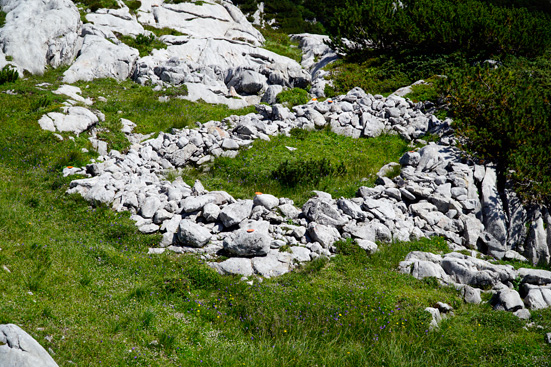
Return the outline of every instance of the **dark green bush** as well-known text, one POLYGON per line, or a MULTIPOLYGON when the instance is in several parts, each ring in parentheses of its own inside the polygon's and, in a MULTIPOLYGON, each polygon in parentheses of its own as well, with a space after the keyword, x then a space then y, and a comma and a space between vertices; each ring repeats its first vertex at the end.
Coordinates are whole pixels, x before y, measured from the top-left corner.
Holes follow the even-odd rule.
POLYGON ((551 198, 551 155, 548 150, 551 145, 551 74, 551 62, 546 58, 541 58, 534 61, 516 60, 496 69, 485 65, 457 70, 439 83, 440 92, 447 96, 458 132, 465 138, 464 147, 482 159, 495 162, 502 178, 509 176, 518 183, 517 188, 526 200, 543 200, 551 198))
POLYGON ((276 98, 277 103, 287 103, 291 107, 296 105, 300 105, 305 104, 309 102, 310 98, 307 91, 303 89, 299 88, 293 88, 291 89, 285 90, 279 93, 276 98))
POLYGON ((318 184, 323 177, 337 177, 346 175, 347 171, 343 162, 341 162, 337 165, 332 164, 326 157, 322 159, 311 159, 304 161, 294 161, 290 162, 287 160, 281 163, 271 174, 272 178, 278 181, 284 186, 293 187, 300 185, 318 184))
POLYGON ((130 10, 135 12, 136 11, 141 7, 141 1, 135 0, 128 0, 124 2, 130 10))
POLYGON ((476 0, 453 1, 449 0, 402 0, 399 4, 393 0, 365 0, 360 2, 356 1, 336 10, 333 25, 336 31, 331 37, 333 45, 341 52, 349 54, 363 54, 370 50, 386 53, 406 52, 412 54, 449 54, 460 50, 463 54, 490 57, 506 54, 530 56, 541 55, 548 46, 551 39, 551 29, 549 25, 549 16, 540 12, 531 12, 524 8, 503 7, 476 0), (341 38, 346 38, 353 43, 346 42, 341 38))
POLYGON ((19 73, 18 72, 13 66, 9 65, 5 65, 1 71, 0 72, 0 85, 7 83, 15 82, 19 77, 19 73))
POLYGON ((6 13, 0 10, 0 27, 3 27, 5 23, 6 15, 6 13))
POLYGON ((116 0, 76 0, 78 1, 72 0, 76 3, 79 3, 90 9, 93 13, 99 9, 104 8, 112 9, 116 9, 120 8, 116 0))

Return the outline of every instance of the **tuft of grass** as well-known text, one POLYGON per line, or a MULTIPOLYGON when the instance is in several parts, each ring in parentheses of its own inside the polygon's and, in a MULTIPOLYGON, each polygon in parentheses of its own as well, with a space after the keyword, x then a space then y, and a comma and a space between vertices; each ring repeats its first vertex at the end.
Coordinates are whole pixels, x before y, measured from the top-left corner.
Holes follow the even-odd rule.
MULTIPOLYGON (((335 197, 353 197, 360 185, 373 185, 376 179, 375 174, 383 165, 396 160, 408 149, 405 141, 396 136, 383 136, 372 139, 356 139, 340 136, 326 129, 312 132, 298 129, 291 131, 291 136, 273 136, 270 141, 255 141, 250 149, 241 151, 235 159, 221 157, 216 159, 210 171, 204 174, 196 170, 188 170, 182 175, 184 180, 192 182, 198 177, 208 190, 224 190, 239 198, 252 198, 256 191, 273 194, 279 197, 288 197, 301 204, 308 200, 311 190, 322 190, 330 193, 335 197), (289 185, 288 180, 282 180, 273 173, 281 170, 281 165, 292 165, 296 167, 307 166, 308 160, 324 160, 333 167, 341 167, 342 174, 319 177, 319 180, 297 179, 294 185, 289 185), (297 148, 295 151, 290 151, 287 146, 297 148)), ((303 171, 304 177, 310 177, 303 171)))
POLYGON ((84 9, 89 9, 93 12, 97 11, 99 9, 104 9, 102 8, 111 9, 118 9, 119 7, 118 2, 115 0, 79 0, 75 1, 75 2, 82 5, 84 9))

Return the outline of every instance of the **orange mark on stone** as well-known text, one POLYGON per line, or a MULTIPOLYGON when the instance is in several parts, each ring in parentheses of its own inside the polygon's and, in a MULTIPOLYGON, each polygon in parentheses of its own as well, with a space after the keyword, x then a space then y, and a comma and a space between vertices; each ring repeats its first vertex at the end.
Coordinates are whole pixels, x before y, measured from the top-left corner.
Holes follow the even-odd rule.
POLYGON ((248 229, 247 232, 250 233, 254 232, 256 230, 252 229, 248 229))

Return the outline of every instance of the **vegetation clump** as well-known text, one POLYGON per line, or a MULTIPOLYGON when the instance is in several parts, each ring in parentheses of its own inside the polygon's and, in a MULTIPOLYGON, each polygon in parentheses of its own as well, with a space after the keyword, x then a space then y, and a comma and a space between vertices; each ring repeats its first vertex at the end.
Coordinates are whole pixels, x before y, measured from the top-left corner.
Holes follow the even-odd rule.
POLYGON ((16 68, 9 64, 4 66, 0 72, 0 85, 7 83, 12 83, 16 81, 19 77, 19 73, 16 68))
POLYGON ((506 178, 513 178, 517 190, 527 201, 543 201, 551 199, 551 157, 548 150, 551 145, 551 136, 547 133, 551 127, 551 63, 545 57, 532 61, 521 59, 507 62, 509 66, 495 68, 488 65, 481 65, 456 71, 440 82, 441 93, 446 96, 459 133, 465 138, 463 146, 477 158, 495 162, 503 183, 506 178))
POLYGON ((307 91, 301 88, 294 88, 286 90, 279 93, 276 97, 277 103, 284 104, 291 107, 308 103, 310 99, 309 95, 307 91))
POLYGON ((546 13, 531 12, 524 8, 500 6, 487 2, 476 0, 453 1, 449 0, 405 0, 398 3, 391 0, 369 0, 360 2, 352 2, 347 6, 336 10, 333 22, 338 25, 336 33, 331 36, 333 46, 339 51, 347 54, 375 52, 387 53, 391 52, 429 55, 434 54, 448 54, 458 51, 470 56, 485 57, 495 57, 501 55, 534 56, 541 55, 551 42, 551 30, 548 25, 550 18, 546 13))
POLYGON ((331 163, 330 159, 324 158, 320 159, 311 159, 304 161, 292 161, 286 160, 279 165, 271 174, 272 179, 279 181, 283 186, 294 187, 301 184, 306 185, 315 185, 319 183, 323 177, 342 177, 346 175, 347 171, 343 161, 336 165, 331 163))
POLYGON ((127 45, 131 47, 135 48, 139 51, 140 57, 143 57, 149 55, 153 49, 166 49, 167 45, 158 39, 156 38, 155 34, 148 34, 150 35, 143 34, 139 34, 135 37, 125 35, 117 34, 118 39, 127 45))

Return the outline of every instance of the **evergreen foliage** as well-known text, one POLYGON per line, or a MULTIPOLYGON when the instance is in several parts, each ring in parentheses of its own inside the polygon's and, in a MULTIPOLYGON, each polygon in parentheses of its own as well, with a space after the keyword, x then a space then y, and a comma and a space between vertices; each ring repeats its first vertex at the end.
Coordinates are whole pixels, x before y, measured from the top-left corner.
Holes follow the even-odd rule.
POLYGON ((549 132, 551 128, 551 63, 546 57, 531 61, 524 59, 510 61, 508 67, 495 68, 485 64, 459 70, 451 74, 440 82, 441 92, 447 96, 458 131, 465 138, 464 147, 483 159, 496 162, 499 174, 503 177, 508 176, 516 181, 517 190, 528 200, 549 200, 551 196, 551 157, 548 150, 551 145, 551 136, 549 132))
POLYGON ((15 82, 19 77, 19 74, 17 70, 12 66, 8 64, 4 66, 0 72, 0 85, 7 83, 15 82))
POLYGON ((449 0, 404 0, 399 3, 392 0, 367 0, 359 2, 355 1, 335 11, 333 23, 336 33, 332 34, 332 42, 338 51, 348 54, 364 54, 368 51, 373 50, 384 53, 435 54, 448 54, 458 51, 470 56, 493 57, 506 54, 524 56, 534 56, 542 54, 551 41, 551 30, 548 25, 549 16, 541 12, 532 12, 522 7, 507 7, 476 0, 453 1, 449 0))

